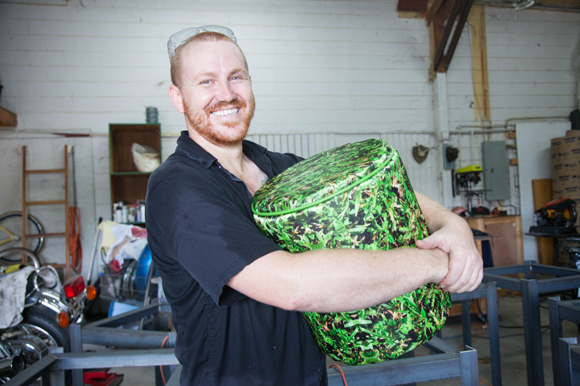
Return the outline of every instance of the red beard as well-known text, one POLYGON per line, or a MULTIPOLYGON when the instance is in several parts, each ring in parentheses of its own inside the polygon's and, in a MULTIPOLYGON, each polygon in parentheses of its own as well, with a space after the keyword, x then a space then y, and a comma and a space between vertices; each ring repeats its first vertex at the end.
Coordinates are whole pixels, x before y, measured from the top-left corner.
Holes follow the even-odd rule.
POLYGON ((229 146, 239 144, 246 137, 250 123, 253 117, 255 108, 255 102, 252 94, 249 106, 243 101, 238 99, 231 102, 220 102, 207 107, 202 111, 195 112, 190 109, 185 100, 183 101, 185 118, 188 125, 204 138, 215 145, 229 146), (210 120, 210 115, 212 111, 232 108, 239 108, 241 112, 246 112, 241 123, 236 123, 226 122, 221 125, 223 127, 216 128, 210 120))

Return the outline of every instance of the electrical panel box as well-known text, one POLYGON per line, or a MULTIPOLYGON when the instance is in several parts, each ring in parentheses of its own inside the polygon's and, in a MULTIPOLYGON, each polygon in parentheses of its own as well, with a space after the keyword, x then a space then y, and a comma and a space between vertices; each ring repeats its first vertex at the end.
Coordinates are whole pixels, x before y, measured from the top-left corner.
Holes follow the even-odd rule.
POLYGON ((509 163, 507 155, 506 141, 487 141, 482 143, 483 172, 483 176, 485 195, 485 199, 489 201, 509 199, 510 197, 509 163))

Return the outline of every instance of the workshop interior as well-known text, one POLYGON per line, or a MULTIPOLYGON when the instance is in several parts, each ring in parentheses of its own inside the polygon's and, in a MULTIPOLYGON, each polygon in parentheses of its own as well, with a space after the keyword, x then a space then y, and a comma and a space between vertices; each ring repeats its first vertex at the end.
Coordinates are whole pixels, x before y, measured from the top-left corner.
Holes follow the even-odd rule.
POLYGON ((198 25, 221 25, 232 29, 248 63, 257 108, 246 139, 277 152, 302 156, 302 177, 286 186, 267 186, 256 193, 252 209, 257 226, 272 238, 290 240, 284 248, 293 252, 321 248, 361 248, 368 236, 370 250, 409 247, 429 232, 421 217, 414 190, 432 198, 468 223, 485 266, 482 284, 473 292, 449 294, 437 288, 418 289, 410 296, 376 306, 355 321, 343 315, 303 314, 327 360, 328 385, 580 385, 580 265, 580 4, 566 0, 406 0, 198 1, 0 0, 0 178, 0 353, 0 385, 178 385, 181 367, 174 354, 176 333, 169 304, 148 243, 145 201, 149 177, 175 150, 186 121, 169 100, 170 73, 166 42, 175 31, 198 25), (384 342, 403 329, 415 339, 387 346, 384 342), (381 312, 398 317, 376 324, 374 315, 381 312), (327 330, 330 325, 341 325, 341 342, 327 330), (322 229, 318 215, 341 227, 322 229), (389 232, 367 236, 390 220, 389 232), (349 221, 369 228, 347 230, 349 221), (305 223, 283 218, 288 212, 305 223), (337 178, 353 172, 354 180, 337 178))

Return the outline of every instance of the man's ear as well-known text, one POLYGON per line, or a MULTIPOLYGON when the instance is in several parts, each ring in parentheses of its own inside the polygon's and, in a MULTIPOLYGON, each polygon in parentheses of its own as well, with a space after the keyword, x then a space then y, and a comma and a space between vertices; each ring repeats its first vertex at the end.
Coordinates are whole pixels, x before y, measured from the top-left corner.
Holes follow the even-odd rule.
POLYGON ((169 88, 169 95, 172 102, 178 111, 179 113, 183 114, 184 112, 183 97, 182 98, 181 92, 178 87, 172 84, 169 88))

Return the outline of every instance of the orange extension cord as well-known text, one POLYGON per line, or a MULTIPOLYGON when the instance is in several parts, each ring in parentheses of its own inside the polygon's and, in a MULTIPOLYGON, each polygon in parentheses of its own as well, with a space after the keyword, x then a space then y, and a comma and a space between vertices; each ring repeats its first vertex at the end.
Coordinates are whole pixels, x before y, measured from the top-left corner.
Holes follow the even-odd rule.
POLYGON ((69 242, 69 253, 71 257, 72 263, 72 268, 75 273, 80 274, 82 267, 82 248, 80 238, 80 231, 81 217, 80 208, 76 207, 68 207, 68 218, 69 226, 68 224, 69 242))
POLYGON ((344 374, 342 370, 339 365, 335 364, 333 364, 329 366, 329 368, 336 367, 340 371, 344 385, 345 386, 347 386, 347 382, 344 374))
MULTIPOLYGON (((163 370, 163 366, 159 366, 162 379, 164 385, 166 385, 166 382, 163 370)), ((164 339, 161 345, 161 348, 164 348, 164 346, 169 337, 169 335, 167 335, 164 339)))

